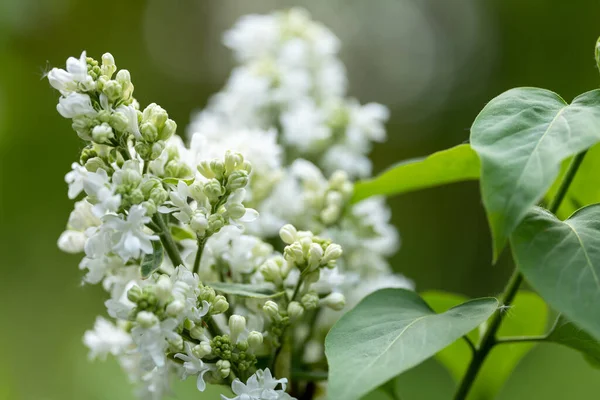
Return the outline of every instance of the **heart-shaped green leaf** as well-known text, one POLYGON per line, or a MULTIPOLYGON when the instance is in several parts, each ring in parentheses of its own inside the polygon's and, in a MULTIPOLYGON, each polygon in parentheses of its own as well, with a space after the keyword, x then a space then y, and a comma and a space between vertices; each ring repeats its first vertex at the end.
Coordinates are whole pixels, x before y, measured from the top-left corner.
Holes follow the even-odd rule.
POLYGON ((338 321, 330 331, 325 340, 325 351, 329 364, 328 398, 333 399, 355 400, 392 378, 417 365, 480 325, 498 308, 498 301, 493 298, 485 298, 469 301, 438 315, 414 292, 403 289, 383 289, 368 296, 338 321))
POLYGON ((218 292, 245 297, 266 299, 278 297, 284 295, 286 292, 275 292, 272 285, 267 283, 263 284, 246 284, 238 283, 216 282, 207 282, 206 285, 211 287, 218 292))
POLYGON ((600 343, 587 333, 562 316, 560 316, 557 320, 555 325, 548 336, 546 341, 564 345, 582 353, 584 357, 590 364, 596 368, 600 368, 600 343))
POLYGON ((374 195, 396 195, 404 193, 461 181, 478 179, 480 171, 480 165, 478 156, 467 143, 437 152, 426 157, 413 159, 401 162, 389 168, 376 177, 370 179, 359 181, 355 184, 353 202, 357 202, 374 195))
POLYGON ((511 237, 514 258, 517 266, 529 282, 549 304, 594 337, 600 340, 600 204, 582 208, 565 221, 561 221, 547 211, 538 207, 533 207, 511 237))
POLYGON ((141 275, 143 279, 148 277, 155 271, 160 267, 163 261, 164 253, 162 243, 158 240, 152 241, 153 252, 144 256, 142 260, 141 267, 141 275))
POLYGON ((569 105, 557 94, 547 90, 535 88, 518 88, 509 90, 490 101, 476 118, 471 129, 471 145, 481 158, 481 188, 483 201, 492 232, 494 257, 495 261, 506 244, 507 239, 527 213, 530 208, 542 199, 559 173, 561 161, 590 147, 600 140, 600 90, 594 90, 580 95, 569 105))

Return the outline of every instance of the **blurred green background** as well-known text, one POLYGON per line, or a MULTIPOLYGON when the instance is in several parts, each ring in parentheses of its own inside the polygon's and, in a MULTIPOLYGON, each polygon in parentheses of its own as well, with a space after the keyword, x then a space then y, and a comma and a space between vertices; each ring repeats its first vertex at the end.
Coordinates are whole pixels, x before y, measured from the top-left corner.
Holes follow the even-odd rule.
MULTIPOLYGON (((73 204, 67 198, 63 177, 82 146, 67 121, 56 113, 57 94, 42 77, 51 66, 63 66, 67 57, 85 50, 95 58, 110 50, 120 67, 130 69, 140 103, 158 102, 177 120, 182 135, 193 111, 205 105, 208 97, 222 86, 232 65, 230 54, 221 44, 221 35, 240 15, 302 5, 339 36, 343 44, 341 56, 347 66, 351 93, 363 102, 378 101, 392 108, 388 142, 372 152, 376 172, 398 160, 427 154, 466 141, 470 124, 487 100, 510 87, 527 85, 551 88, 567 99, 598 86, 600 80, 593 58, 593 46, 599 34, 600 1, 479 0, 279 1, 150 1, 0 0, 0 244, 1 248, 0 303, 0 400, 133 399, 130 386, 114 361, 88 363, 81 339, 84 330, 91 328, 96 315, 103 312, 103 293, 99 287, 80 287, 81 273, 77 268, 79 257, 62 254, 55 246, 73 204)), ((464 183, 390 199, 394 223, 400 230, 404 245, 393 261, 394 268, 415 280, 419 290, 442 289, 477 296, 498 294, 511 269, 507 259, 492 268, 490 239, 476 183, 464 183)), ((590 369, 580 356, 562 348, 542 344, 529 354, 520 364, 498 399, 598 399, 600 371, 590 369)), ((432 360, 406 374, 398 383, 405 400, 449 398, 453 385, 447 374, 432 360)), ((217 398, 195 392, 193 381, 175 387, 175 399, 217 398)))

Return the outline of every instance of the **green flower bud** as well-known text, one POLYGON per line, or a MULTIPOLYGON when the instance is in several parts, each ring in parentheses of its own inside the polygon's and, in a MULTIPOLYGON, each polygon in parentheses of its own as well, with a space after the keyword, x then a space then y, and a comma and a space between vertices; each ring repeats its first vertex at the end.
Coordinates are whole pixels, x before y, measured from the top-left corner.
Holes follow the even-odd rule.
POLYGON ((153 201, 156 205, 162 204, 167 200, 168 196, 168 192, 161 186, 153 189, 150 194, 149 199, 153 201))
POLYGON ((220 182, 216 179, 212 179, 204 184, 204 194, 206 195, 210 202, 217 202, 220 197, 224 195, 225 191, 220 182))
POLYGON ((158 158, 162 153, 165 147, 165 142, 160 140, 152 144, 151 153, 151 158, 154 159, 158 158))
POLYGON ((114 133, 112 127, 107 123, 103 123, 100 125, 95 126, 92 130, 92 138, 95 142, 100 143, 110 143, 110 139, 114 138, 114 133))
POLYGON ((140 126, 140 132, 142 135, 143 140, 150 143, 155 142, 158 138, 158 130, 156 126, 150 122, 143 122, 140 126))
POLYGON ((304 308, 300 303, 296 301, 293 301, 289 303, 287 310, 289 318, 293 321, 299 319, 304 313, 304 308))
POLYGON ((176 122, 174 120, 168 119, 164 124, 162 128, 159 133, 159 139, 162 140, 166 140, 168 139, 176 132, 177 126, 176 122))
POLYGON ((139 301, 142 296, 142 291, 140 287, 136 285, 133 285, 127 292, 127 297, 131 302, 136 303, 139 301))
POLYGON ((187 178, 193 175, 191 169, 184 163, 177 160, 170 160, 165 167, 166 176, 177 178, 187 178))
POLYGON ((315 292, 310 292, 301 297, 301 303, 307 311, 308 310, 312 310, 317 308, 319 304, 319 297, 317 293, 315 292))
POLYGON ((220 295, 217 295, 214 300, 212 304, 211 313, 214 315, 223 313, 229 309, 229 304, 224 296, 220 295))
POLYGON ((208 161, 201 161, 197 166, 197 168, 198 172, 206 178, 209 179, 215 178, 215 176, 216 176, 211 167, 211 163, 208 161))
POLYGON ((295 242, 296 240, 297 235, 297 231, 295 227, 294 226, 290 224, 286 224, 280 229, 279 234, 282 241, 287 244, 291 244, 295 242))
POLYGON ((229 361, 225 360, 220 360, 216 362, 217 371, 220 375, 222 378, 226 378, 229 376, 230 372, 231 365, 229 361))
POLYGON ((213 234, 219 232, 221 228, 225 225, 225 221, 224 217, 220 214, 211 214, 208 219, 208 227, 207 231, 211 234, 213 234))
POLYGON ((251 331, 248 336, 247 341, 250 348, 255 349, 261 346, 264 340, 263 335, 259 332, 255 331, 251 331))
POLYGON ((223 163, 221 161, 217 160, 213 160, 211 161, 210 162, 210 167, 213 172, 215 176, 215 178, 220 179, 222 178, 225 172, 225 167, 223 163))
POLYGON ((299 265, 303 265, 305 263, 305 259, 304 252, 302 246, 299 242, 294 242, 284 248, 284 256, 286 260, 291 261, 299 265))
POLYGON ((108 80, 103 86, 102 92, 107 96, 109 101, 114 102, 122 97, 123 91, 121 84, 114 80, 108 80))
POLYGON ((213 303, 215 299, 215 293, 214 289, 208 286, 201 286, 200 289, 199 299, 203 301, 206 301, 210 303, 213 303))
POLYGON ((126 104, 130 103, 131 98, 134 88, 133 84, 131 83, 131 79, 130 74, 128 70, 123 69, 117 72, 116 78, 117 82, 121 85, 122 89, 122 97, 126 104))
POLYGON ((156 203, 151 200, 149 200, 141 203, 141 205, 143 205, 146 210, 146 214, 147 216, 151 216, 155 214, 157 212, 157 208, 156 203))
POLYGON ((236 343, 236 348, 239 350, 244 352, 248 350, 249 346, 247 341, 245 340, 241 340, 236 343))
POLYGON ((91 125, 93 121, 89 117, 83 116, 75 116, 72 121, 72 127, 80 138, 86 141, 92 141, 91 132, 91 125))
POLYGON ((141 190, 137 189, 135 189, 130 192, 129 196, 129 200, 131 204, 138 204, 142 203, 145 199, 143 194, 141 190))
POLYGON ((189 187, 189 191, 190 197, 191 197, 198 202, 198 203, 203 204, 206 198, 206 196, 204 192, 204 185, 203 183, 198 181, 194 181, 189 187))
POLYGON ((341 246, 337 244, 330 244, 326 249, 323 257, 322 260, 323 263, 328 263, 332 261, 334 261, 338 259, 342 256, 343 251, 341 246))
POLYGON ((110 171, 111 169, 101 158, 97 157, 92 157, 94 158, 89 158, 85 163, 85 167, 88 171, 92 172, 96 172, 99 168, 103 169, 107 171, 110 171))
POLYGON ((227 212, 231 218, 235 220, 240 218, 244 216, 246 212, 246 209, 242 204, 238 203, 230 203, 226 205, 226 208, 227 212))
POLYGON ((263 310, 267 316, 271 318, 272 319, 276 320, 280 317, 279 313, 279 309, 278 304, 273 301, 269 300, 268 299, 263 306, 263 310))
POLYGON ((102 55, 102 66, 100 67, 100 71, 102 75, 110 79, 115 72, 117 68, 115 64, 114 58, 110 53, 106 53, 102 55))
POLYGON ((139 154, 141 158, 145 160, 149 159, 149 158, 151 154, 151 147, 148 143, 142 142, 137 142, 134 147, 137 154, 139 154))
POLYGON ((248 173, 242 170, 238 170, 231 173, 227 180, 227 189, 230 191, 234 191, 237 189, 244 188, 248 184, 249 178, 248 173))
POLYGON ((124 113, 120 112, 114 112, 110 117, 109 123, 115 130, 119 132, 123 132, 127 130, 128 124, 128 120, 124 113))
POLYGON ((205 338, 205 328, 200 325, 197 325, 188 331, 190 331, 190 336, 195 339, 200 340, 204 338, 205 338))
POLYGON ((162 188, 161 182, 158 179, 154 178, 150 178, 141 183, 140 188, 145 196, 148 198, 150 197, 153 190, 157 188, 162 188))
POLYGON ((142 114, 142 119, 144 122, 148 122, 154 125, 157 129, 161 129, 164 125, 168 118, 167 112, 161 107, 155 103, 151 103, 151 104, 147 106, 144 110, 142 114))
POLYGON ((335 292, 333 292, 319 302, 323 305, 337 311, 341 311, 345 306, 346 300, 343 294, 335 292))

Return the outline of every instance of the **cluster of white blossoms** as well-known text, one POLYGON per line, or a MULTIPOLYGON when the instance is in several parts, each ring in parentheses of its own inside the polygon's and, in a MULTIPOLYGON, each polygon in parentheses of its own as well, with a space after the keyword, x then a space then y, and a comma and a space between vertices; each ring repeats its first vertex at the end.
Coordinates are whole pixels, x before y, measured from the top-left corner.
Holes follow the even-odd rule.
MULTIPOLYGON (((383 140, 387 110, 379 104, 364 105, 344 98, 345 81, 344 68, 336 56, 340 43, 330 31, 309 19, 307 13, 295 9, 288 12, 244 17, 224 39, 240 62, 226 87, 192 123, 188 147, 175 133, 177 125, 157 103, 142 109, 134 97, 129 71, 117 68, 110 53, 98 61, 88 57, 68 58, 65 70, 55 68, 47 75, 51 85, 61 93, 57 109, 86 144, 66 178, 69 198, 77 201, 57 245, 66 252, 84 254, 80 266, 86 284, 101 284, 110 297, 105 303, 109 318, 100 317, 83 338, 92 358, 115 356, 145 399, 160 399, 169 393, 171 379, 193 377, 200 392, 210 383, 230 385, 236 400, 293 399, 286 391, 290 370, 324 371, 324 335, 343 311, 374 290, 384 287, 409 287, 411 282, 391 272, 386 258, 398 249, 398 233, 389 223, 390 214, 382 199, 370 199, 352 205, 353 177, 369 175, 371 166, 366 156, 371 140, 383 140)), ((294 396, 309 386, 305 380, 293 381, 294 396)))

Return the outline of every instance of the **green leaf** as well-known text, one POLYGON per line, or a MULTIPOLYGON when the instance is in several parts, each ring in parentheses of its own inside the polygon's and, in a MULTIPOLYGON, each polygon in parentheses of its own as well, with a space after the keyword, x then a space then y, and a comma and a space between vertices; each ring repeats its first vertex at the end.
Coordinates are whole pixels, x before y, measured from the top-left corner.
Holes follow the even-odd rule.
POLYGON ((532 287, 555 309, 596 338, 600 339, 600 258, 600 205, 593 205, 581 209, 565 221, 561 221, 545 210, 538 207, 532 209, 511 237, 513 256, 518 267, 532 287))
POLYGON ((271 284, 245 284, 237 283, 215 282, 209 282, 204 284, 211 287, 218 292, 245 297, 265 299, 270 298, 275 298, 284 295, 286 292, 275 292, 271 284))
POLYGON ((161 266, 163 260, 164 254, 162 243, 158 240, 152 241, 153 252, 145 255, 142 261, 141 266, 141 274, 143 279, 148 277, 161 266))
POLYGON ((170 228, 172 237, 176 240, 179 241, 187 239, 196 239, 196 237, 194 233, 188 230, 176 225, 171 225, 170 228))
POLYGON ((563 345, 580 352, 589 363, 596 368, 600 368, 600 343, 587 333, 562 316, 559 316, 554 327, 551 331, 546 340, 547 341, 563 345))
POLYGON ((189 185, 193 183, 195 179, 194 178, 194 177, 185 178, 165 177, 167 178, 163 178, 163 182, 167 184, 171 184, 176 185, 180 182, 178 181, 182 181, 189 185))
MULTIPOLYGON (((584 206, 596 203, 600 203, 600 173, 600 143, 590 148, 578 170, 556 214, 561 219, 565 219, 578 209, 584 206)), ((546 196, 547 203, 555 196, 563 176, 567 169, 569 162, 563 162, 561 173, 546 196)))
POLYGON ((375 195, 395 195, 418 190, 461 181, 478 179, 480 167, 478 156, 468 144, 463 144, 433 154, 423 158, 417 158, 401 162, 386 170, 376 177, 359 181, 355 185, 352 202, 356 202, 375 195))
POLYGON ((498 257, 511 234, 525 216, 530 208, 541 200, 559 173, 561 161, 590 147, 600 140, 600 90, 594 90, 580 95, 569 105, 557 94, 547 90, 535 88, 517 88, 508 91, 491 100, 476 118, 471 129, 471 145, 481 158, 481 188, 483 201, 492 232, 494 261, 498 257))
POLYGON ((356 400, 385 382, 424 361, 485 321, 498 307, 497 299, 485 298, 469 301, 438 315, 414 292, 402 289, 383 289, 368 296, 338 321, 329 332, 325 341, 325 351, 329 364, 329 374, 328 395, 330 399, 356 400))
MULTIPOLYGON (((464 374, 472 356, 472 352, 466 341, 462 339, 459 339, 435 355, 436 359, 445 367, 456 382, 460 381, 464 374)), ((470 300, 465 296, 451 293, 436 291, 421 293, 423 300, 437 313, 441 313, 446 311, 451 308, 470 300)), ((479 340, 479 332, 477 328, 468 333, 468 335, 472 342, 476 344, 479 340)))
MULTIPOLYGON (((521 343, 519 344, 504 344, 493 349, 479 373, 471 391, 469 399, 489 399, 495 397, 518 363, 534 345, 530 343, 521 343)), ((500 336, 542 335, 545 331, 548 311, 545 303, 536 293, 520 291, 517 295, 511 308, 505 311, 505 317, 499 331, 500 336)), ((460 339, 436 354, 436 359, 445 367, 456 382, 461 380, 472 357, 472 351, 464 340, 460 339)), ((460 295, 441 292, 429 292, 422 294, 425 301, 437 312, 442 312, 467 300, 460 295)), ((475 329, 468 334, 469 338, 476 344, 480 339, 479 330, 475 329)))
MULTIPOLYGON (((523 358, 536 344, 530 343, 516 343, 514 344, 504 344, 494 347, 486 359, 484 364, 478 375, 471 392, 470 399, 491 399, 495 398, 514 370, 517 365, 523 358)), ((498 337, 509 336, 537 336, 545 333, 548 320, 548 309, 542 298, 533 292, 520 291, 509 309, 502 311, 506 313, 498 333, 498 337)))

